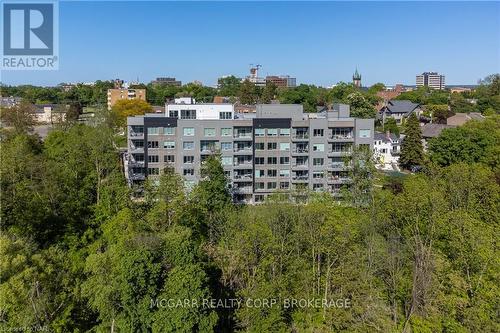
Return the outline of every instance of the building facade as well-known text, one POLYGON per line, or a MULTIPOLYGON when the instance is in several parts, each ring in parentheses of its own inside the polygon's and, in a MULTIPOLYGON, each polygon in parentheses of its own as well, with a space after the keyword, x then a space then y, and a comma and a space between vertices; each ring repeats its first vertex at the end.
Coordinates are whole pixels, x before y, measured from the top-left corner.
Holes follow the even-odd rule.
POLYGON ((176 78, 172 77, 160 77, 156 78, 157 79, 150 82, 154 86, 163 85, 170 86, 174 86, 178 87, 182 86, 182 82, 180 80, 176 80, 176 78))
POLYGON ((272 83, 276 85, 278 87, 289 87, 291 88, 296 87, 296 78, 291 77, 287 75, 282 75, 284 76, 266 76, 266 85, 272 83))
POLYGON ((416 76, 416 86, 418 87, 423 86, 427 86, 433 89, 437 89, 440 90, 445 89, 445 76, 441 75, 436 72, 425 72, 421 74, 416 76))
POLYGON ((127 99, 129 100, 134 99, 138 99, 146 101, 146 89, 136 89, 117 88, 113 89, 108 89, 107 96, 107 102, 108 110, 110 110, 118 100, 127 99))
POLYGON ((255 114, 236 114, 232 104, 168 104, 164 115, 155 114, 128 118, 128 152, 125 158, 125 170, 130 184, 139 184, 148 177, 157 177, 165 167, 171 167, 184 178, 188 188, 196 184, 200 177, 201 162, 211 154, 220 153, 223 167, 230 182, 235 202, 248 203, 258 203, 274 192, 293 190, 301 188, 338 194, 342 185, 350 181, 343 159, 351 152, 354 145, 365 145, 373 150, 374 120, 350 118, 348 105, 336 104, 332 110, 318 114, 303 113, 302 105, 267 104, 257 106, 255 114))
POLYGON ((375 133, 374 138, 374 157, 376 164, 376 168, 383 170, 394 170, 399 171, 399 162, 400 148, 401 142, 400 138, 393 134, 387 133, 375 133))

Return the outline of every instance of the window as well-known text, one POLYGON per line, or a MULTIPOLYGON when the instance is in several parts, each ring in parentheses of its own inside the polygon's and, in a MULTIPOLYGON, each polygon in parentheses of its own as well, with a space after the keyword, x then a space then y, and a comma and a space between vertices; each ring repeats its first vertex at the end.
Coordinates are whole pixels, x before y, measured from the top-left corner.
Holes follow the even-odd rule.
POLYGON ((186 164, 190 164, 194 163, 194 156, 184 156, 183 158, 183 162, 186 164))
POLYGON ((166 141, 163 143, 163 147, 166 149, 175 149, 175 141, 166 141))
POLYGON ((190 141, 185 141, 187 142, 183 142, 183 150, 193 150, 194 148, 194 142, 190 141))
POLYGON ((175 128, 173 127, 164 127, 163 129, 164 135, 175 135, 175 128))
POLYGON ((192 127, 187 127, 183 128, 183 135, 186 136, 194 136, 195 134, 195 129, 192 127))
POLYGON ((255 189, 257 190, 264 189, 265 187, 265 183, 263 182, 256 182, 255 185, 255 189))
POLYGON ((277 136, 278 134, 278 129, 274 128, 271 128, 267 129, 267 135, 270 136, 277 136))
POLYGON ((158 142, 159 141, 148 141, 148 148, 157 148, 159 147, 158 142))
POLYGON ((277 157, 268 157, 267 160, 267 164, 277 164, 277 157))
POLYGON ((264 150, 265 145, 264 144, 263 142, 258 142, 256 143, 255 144, 255 150, 264 150))
POLYGON ((270 169, 268 170, 267 171, 267 176, 270 177, 277 177, 277 170, 275 169, 270 169))
POLYGON ((183 175, 186 176, 193 176, 194 174, 194 169, 184 169, 183 171, 183 175))
POLYGON ((219 112, 219 119, 232 119, 232 113, 230 112, 219 112))
POLYGON ((196 110, 181 110, 181 119, 196 119, 196 110))
POLYGON ((268 143, 267 148, 269 150, 276 150, 277 148, 277 143, 275 142, 271 142, 273 143, 268 143))
POLYGON ((158 127, 148 127, 147 130, 148 135, 158 135, 160 132, 160 128, 158 127))
POLYGON ((232 165, 233 163, 233 157, 229 156, 223 156, 222 155, 221 160, 222 165, 232 165))
POLYGON ((313 165, 316 166, 320 166, 324 164, 324 159, 322 158, 313 158, 313 165))
POLYGON ((255 170, 255 178, 259 178, 264 177, 264 170, 257 170, 259 169, 255 170))
POLYGON ((267 189, 276 189, 277 187, 277 183, 275 182, 268 182, 267 185, 267 189))
POLYGON ((175 156, 173 155, 164 155, 164 162, 167 163, 174 163, 175 161, 175 156))
POLYGON ((256 128, 254 132, 256 137, 264 136, 265 134, 265 130, 262 128, 256 128))
POLYGON ((232 136, 232 128, 221 128, 221 136, 232 136))
POLYGON ((233 146, 232 142, 221 142, 221 150, 228 151, 228 150, 232 150, 232 146, 233 146))
POLYGON ((215 128, 204 128, 204 136, 208 137, 212 137, 216 135, 216 131, 215 128))
POLYGON ((290 158, 288 157, 280 157, 280 164, 285 165, 289 165, 290 163, 290 158))
POLYGON ((255 195, 255 199, 254 201, 255 203, 262 202, 265 200, 265 196, 263 195, 255 195))
POLYGON ((324 144, 313 144, 313 151, 324 152, 324 144))
POLYGON ((317 184, 313 184, 313 190, 317 191, 321 191, 323 188, 323 184, 319 184, 315 183, 317 184))
POLYGON ((265 158, 263 157, 255 157, 255 164, 258 165, 263 165, 265 161, 265 158))
POLYGON ((132 145, 136 148, 143 148, 144 146, 144 141, 142 140, 132 140, 132 145))
POLYGON ((324 129, 313 129, 313 136, 316 137, 323 137, 324 135, 324 129))
POLYGON ((280 182, 280 189, 283 190, 288 190, 289 188, 289 182, 280 182))
POLYGON ((144 160, 144 154, 133 154, 133 158, 134 158, 136 162, 143 162, 144 160))
POLYGON ((170 110, 169 113, 169 117, 174 118, 178 118, 178 110, 170 110))
POLYGON ((280 177, 289 177, 290 175, 290 170, 288 169, 282 169, 284 170, 280 170, 280 177))
POLYGON ((290 149, 290 143, 280 143, 280 151, 289 151, 290 149))
POLYGON ((313 179, 320 179, 324 178, 324 172, 320 171, 321 172, 313 172, 313 179))
POLYGON ((371 130, 369 129, 360 129, 359 132, 359 137, 362 138, 370 138, 371 136, 371 130))
POLYGON ((159 175, 159 168, 148 168, 148 175, 159 175))
POLYGON ((288 128, 284 128, 280 129, 280 136, 290 136, 290 129, 288 128))
POLYGON ((148 155, 148 162, 153 163, 158 163, 159 161, 159 156, 157 155, 148 155))

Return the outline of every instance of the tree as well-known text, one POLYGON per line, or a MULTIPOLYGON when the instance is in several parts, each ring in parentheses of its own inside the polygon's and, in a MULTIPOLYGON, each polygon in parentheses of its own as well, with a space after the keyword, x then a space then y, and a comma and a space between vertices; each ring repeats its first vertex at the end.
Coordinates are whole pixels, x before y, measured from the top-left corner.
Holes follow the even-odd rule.
POLYGON ((35 112, 35 107, 31 104, 25 101, 23 101, 18 105, 8 108, 0 107, 0 120, 6 124, 7 126, 12 127, 15 134, 29 133, 33 131, 33 127, 36 123, 35 112))
POLYGON ((232 76, 223 77, 218 79, 218 92, 221 96, 234 97, 239 96, 241 85, 241 79, 231 75, 232 76))
POLYGON ((409 169, 413 166, 419 166, 423 164, 424 160, 424 155, 422 143, 422 135, 418 119, 413 112, 408 118, 405 125, 405 136, 402 143, 401 148, 401 154, 399 160, 400 165, 405 169, 409 169))
POLYGON ((267 83, 265 88, 264 88, 260 102, 264 104, 270 103, 275 97, 277 92, 277 86, 272 82, 268 82, 270 83, 267 83))
POLYGON ((430 104, 425 107, 426 113, 429 113, 429 116, 432 116, 432 118, 435 123, 442 124, 446 124, 447 118, 454 115, 454 114, 447 105, 443 104, 444 105, 438 105, 430 104))
POLYGON ((250 80, 246 80, 241 84, 239 94, 240 103, 246 105, 255 104, 257 97, 255 92, 256 90, 255 84, 249 81, 250 80))
POLYGON ((152 107, 145 101, 138 99, 132 99, 130 100, 126 99, 118 100, 112 108, 112 113, 115 118, 116 126, 121 127, 125 127, 127 117, 132 116, 138 115, 142 115, 148 112, 152 112, 152 107))
POLYGON ((368 93, 371 94, 375 94, 386 89, 385 85, 382 83, 375 83, 375 84, 371 86, 368 90, 368 93))
POLYGON ((360 92, 355 92, 350 94, 346 97, 347 101, 350 106, 351 114, 352 117, 361 118, 375 118, 375 109, 366 99, 360 92))
POLYGON ((385 123, 383 125, 383 131, 386 132, 388 131, 393 134, 397 136, 399 136, 400 131, 395 119, 391 117, 389 117, 385 119, 385 123))

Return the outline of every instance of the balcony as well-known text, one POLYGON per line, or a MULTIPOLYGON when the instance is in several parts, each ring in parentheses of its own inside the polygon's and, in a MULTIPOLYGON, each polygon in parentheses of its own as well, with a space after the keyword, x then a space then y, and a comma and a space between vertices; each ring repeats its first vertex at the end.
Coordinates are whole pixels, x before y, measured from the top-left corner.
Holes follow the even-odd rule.
POLYGON ((295 149, 292 152, 292 154, 308 154, 309 150, 307 147, 303 148, 301 147, 299 147, 295 149))
POLYGON ((309 178, 309 176, 307 175, 294 175, 296 176, 292 176, 292 181, 299 182, 308 182, 309 178))
POLYGON ((352 134, 345 135, 337 134, 333 134, 328 137, 328 140, 333 141, 346 142, 350 142, 354 141, 354 138, 352 134))
POLYGON ((252 136, 252 132, 237 132, 232 136, 236 139, 253 139, 252 136))
POLYGON ((300 163, 294 163, 292 164, 292 168, 306 169, 310 167, 309 166, 308 162, 304 162, 300 163))
POLYGON ((130 131, 128 132, 129 136, 129 137, 140 138, 144 138, 144 132, 138 132, 130 131))
POLYGON ((352 153, 352 150, 329 150, 328 153, 328 155, 336 157, 340 157, 344 156, 349 155, 352 153))
POLYGON ((252 186, 235 186, 234 188, 233 186, 233 191, 238 194, 251 194, 253 193, 253 189, 252 186))
POLYGON ((327 182, 331 184, 343 184, 349 182, 350 178, 346 177, 332 176, 334 177, 328 177, 327 182))
POLYGON ((233 150, 235 153, 239 153, 244 154, 253 153, 253 149, 252 146, 239 147, 235 146, 233 150))
POLYGON ((129 176, 130 180, 145 180, 145 175, 141 173, 130 173, 129 176))
POLYGON ((328 164, 328 168, 333 169, 337 169, 341 170, 346 169, 346 167, 345 163, 341 162, 333 162, 328 164))
POLYGON ((251 168, 253 167, 253 163, 252 160, 246 160, 242 161, 236 160, 235 162, 234 160, 233 166, 238 167, 242 167, 251 168))
POLYGON ((252 178, 253 180, 252 174, 242 174, 234 173, 233 178, 234 180, 245 181, 252 181, 252 178))
POLYGON ((292 135, 292 140, 297 140, 295 141, 304 140, 309 140, 309 134, 307 133, 294 133, 296 134, 292 135))

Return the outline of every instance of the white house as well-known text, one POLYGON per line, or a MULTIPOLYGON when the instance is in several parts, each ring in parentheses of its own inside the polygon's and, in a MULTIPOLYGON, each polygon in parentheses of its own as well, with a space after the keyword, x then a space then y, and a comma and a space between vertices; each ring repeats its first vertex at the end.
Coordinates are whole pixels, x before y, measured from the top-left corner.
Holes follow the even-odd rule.
POLYGON ((399 170, 398 164, 399 162, 400 147, 401 139, 393 134, 385 133, 374 133, 374 156, 376 163, 376 168, 383 170, 399 170))

